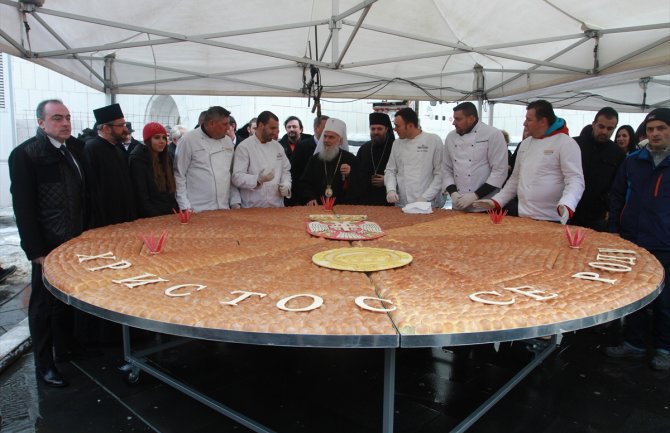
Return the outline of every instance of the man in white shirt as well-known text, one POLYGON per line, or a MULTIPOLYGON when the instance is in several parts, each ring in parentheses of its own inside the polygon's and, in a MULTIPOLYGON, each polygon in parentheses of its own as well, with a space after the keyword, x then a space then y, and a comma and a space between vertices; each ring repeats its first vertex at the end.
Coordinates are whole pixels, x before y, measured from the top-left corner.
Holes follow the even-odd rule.
POLYGON ((176 183, 176 199, 181 209, 190 209, 197 212, 202 211, 222 209, 239 208, 240 204, 239 190, 231 184, 231 174, 234 146, 230 139, 226 134, 228 130, 230 112, 221 106, 212 106, 205 113, 201 127, 188 132, 182 136, 175 156, 174 171, 176 183))
POLYGON ((284 197, 290 197, 291 187, 290 163, 281 144, 272 138, 277 136, 279 128, 278 117, 269 111, 264 111, 257 117, 257 127, 255 133, 240 143, 235 151, 232 182, 240 190, 242 208, 261 207, 284 207, 284 197))
POLYGON ((387 193, 387 202, 402 206, 416 202, 431 202, 438 196, 442 188, 442 167, 443 147, 442 140, 435 134, 422 132, 419 126, 418 116, 415 111, 408 107, 397 111, 394 118, 395 130, 399 138, 395 141, 384 173, 384 183, 387 193))
POLYGON ((503 134, 497 129, 487 125, 480 121, 475 105, 470 102, 463 102, 454 108, 453 124, 456 129, 448 134, 445 141, 443 164, 444 185, 452 200, 452 208, 456 210, 475 211, 482 211, 471 206, 476 199, 490 197, 500 189, 507 178, 508 166, 508 150, 503 134))
POLYGON ((530 135, 521 144, 512 175, 500 192, 489 199, 476 200, 473 206, 490 209, 503 207, 517 195, 519 200, 518 209, 519 216, 541 220, 556 221, 566 224, 580 200, 585 186, 581 161, 581 154, 578 144, 570 137, 565 121, 556 117, 550 103, 544 100, 539 100, 528 104, 525 123, 530 135))

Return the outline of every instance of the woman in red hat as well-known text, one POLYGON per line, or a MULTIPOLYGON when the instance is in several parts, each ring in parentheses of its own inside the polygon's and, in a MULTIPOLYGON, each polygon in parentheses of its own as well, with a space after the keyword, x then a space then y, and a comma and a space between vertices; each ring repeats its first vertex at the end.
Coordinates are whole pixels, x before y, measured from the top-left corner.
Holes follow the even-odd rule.
POLYGON ((143 129, 144 145, 135 147, 129 157, 131 176, 137 202, 139 217, 150 217, 169 214, 178 207, 175 197, 175 182, 172 165, 167 149, 167 132, 162 124, 155 122, 150 122, 143 129))

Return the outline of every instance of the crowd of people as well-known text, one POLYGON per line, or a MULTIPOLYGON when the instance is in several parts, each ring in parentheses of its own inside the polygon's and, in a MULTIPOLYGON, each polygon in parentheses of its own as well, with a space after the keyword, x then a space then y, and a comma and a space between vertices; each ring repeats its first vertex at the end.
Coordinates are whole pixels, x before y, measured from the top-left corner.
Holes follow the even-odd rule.
MULTIPOLYGON (((531 101, 526 110, 524 137, 513 156, 508 154, 508 138, 499 130, 482 122, 473 103, 463 102, 454 107, 453 130, 445 139, 422 130, 417 113, 409 107, 398 110, 392 118, 382 112, 369 114, 370 140, 361 146, 356 154, 350 152, 345 121, 323 115, 314 118, 314 135, 304 134, 302 121, 293 115, 283 122, 286 134, 279 140, 280 119, 266 110, 239 129, 229 110, 216 105, 202 112, 196 127, 190 131, 178 124, 169 130, 155 121, 142 127, 142 143, 132 137, 133 130, 117 103, 93 111, 97 125, 80 140, 72 136, 70 112, 61 100, 46 100, 37 105, 37 134, 14 149, 9 158, 12 199, 22 246, 33 267, 29 318, 38 377, 54 388, 68 385, 55 363, 77 351, 66 324, 66 307, 49 293, 42 280, 42 266, 46 255, 57 246, 91 228, 167 214, 179 209, 197 212, 257 207, 316 206, 329 197, 338 203, 413 208, 419 203, 441 209, 448 196, 455 211, 475 212, 505 208, 513 215, 613 232, 653 252, 668 273, 670 262, 670 151, 670 110, 661 108, 650 112, 637 132, 629 125, 618 127, 618 112, 605 106, 578 136, 571 139, 566 122, 556 116, 549 101, 531 101)), ((654 334, 652 368, 670 369, 670 291, 664 290, 654 303, 654 334)), ((606 351, 610 357, 645 357, 645 313, 635 314, 630 319, 625 342, 606 351)))

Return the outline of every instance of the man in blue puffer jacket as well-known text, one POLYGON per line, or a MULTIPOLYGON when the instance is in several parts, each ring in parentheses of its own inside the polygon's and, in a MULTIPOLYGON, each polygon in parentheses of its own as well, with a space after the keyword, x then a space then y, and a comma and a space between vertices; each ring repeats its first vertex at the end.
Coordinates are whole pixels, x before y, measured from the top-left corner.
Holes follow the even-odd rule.
MULTIPOLYGON (((666 278, 670 273, 670 109, 658 108, 649 113, 644 122, 649 143, 647 147, 631 154, 620 167, 611 191, 609 223, 610 231, 619 233, 622 237, 650 251, 663 266, 666 278)), ((653 303, 653 341, 656 350, 650 364, 654 370, 670 370, 670 289, 665 288, 653 303)), ((645 356, 647 321, 649 317, 644 308, 626 317, 625 341, 621 345, 607 348, 606 353, 609 357, 630 358, 641 358, 645 356)))

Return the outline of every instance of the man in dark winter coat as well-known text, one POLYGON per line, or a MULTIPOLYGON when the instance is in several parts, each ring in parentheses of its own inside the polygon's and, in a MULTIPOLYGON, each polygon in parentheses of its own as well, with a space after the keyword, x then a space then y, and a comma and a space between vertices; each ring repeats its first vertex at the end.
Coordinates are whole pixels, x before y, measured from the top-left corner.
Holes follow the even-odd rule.
POLYGON ((15 148, 9 156, 9 166, 13 204, 17 227, 21 238, 21 246, 32 263, 31 292, 29 304, 29 324, 32 340, 37 376, 50 387, 67 387, 67 381, 56 368, 53 351, 64 352, 68 350, 67 319, 67 307, 47 290, 42 280, 42 267, 47 254, 66 241, 81 234, 86 227, 86 172, 84 168, 83 143, 71 136, 71 120, 68 108, 60 100, 47 100, 40 103, 36 110, 38 129, 36 135, 15 148))
POLYGON ((389 116, 384 113, 375 113, 369 115, 370 140, 362 145, 359 149, 356 155, 360 168, 362 182, 360 204, 367 205, 392 206, 393 204, 386 201, 386 190, 384 184, 384 173, 393 145, 395 138, 389 116))
POLYGON ((136 219, 136 205, 134 197, 127 157, 119 147, 127 130, 123 112, 118 104, 114 104, 94 110, 98 132, 98 137, 87 141, 84 150, 84 155, 91 170, 90 183, 90 190, 92 201, 91 227, 101 227, 118 223, 131 221, 136 219))
MULTIPOLYGON (((649 141, 646 147, 630 154, 621 165, 611 190, 611 204, 609 220, 609 229, 652 253, 663 266, 666 280, 665 286, 652 304, 653 310, 652 335, 655 351, 649 365, 656 370, 670 370, 670 292, 667 281, 670 269, 670 108, 658 108, 649 113, 644 122, 647 137, 649 141)), ((646 354, 650 317, 645 307, 626 317, 625 340, 621 345, 606 348, 606 354, 611 357, 624 358, 644 358, 646 354)))
POLYGON ((574 138, 580 147, 585 185, 585 190, 571 220, 571 224, 587 227, 599 231, 606 231, 609 192, 619 166, 625 158, 625 154, 621 150, 610 138, 615 130, 618 122, 618 114, 612 107, 606 107, 598 111, 592 124, 584 128, 580 136, 574 138))

